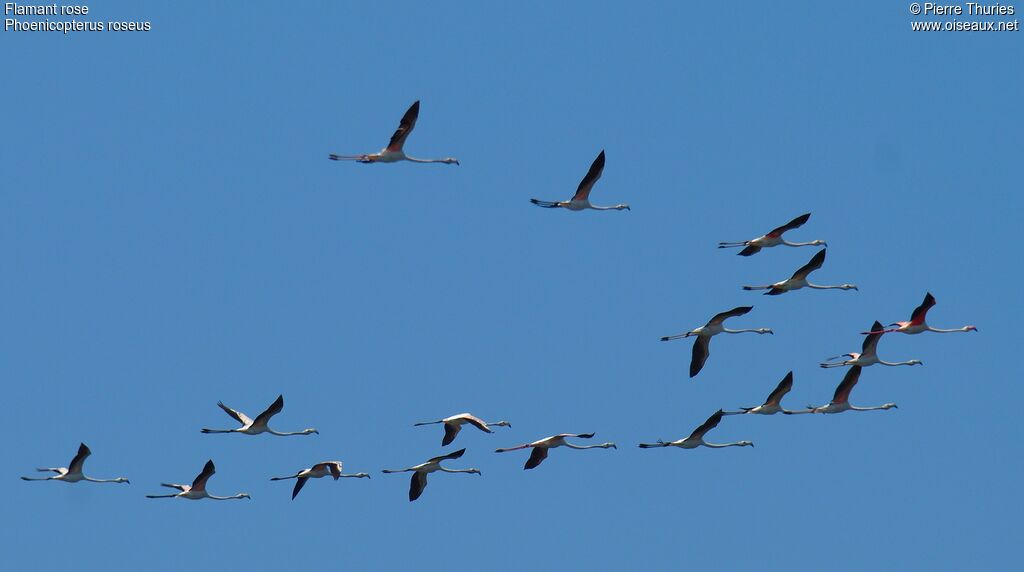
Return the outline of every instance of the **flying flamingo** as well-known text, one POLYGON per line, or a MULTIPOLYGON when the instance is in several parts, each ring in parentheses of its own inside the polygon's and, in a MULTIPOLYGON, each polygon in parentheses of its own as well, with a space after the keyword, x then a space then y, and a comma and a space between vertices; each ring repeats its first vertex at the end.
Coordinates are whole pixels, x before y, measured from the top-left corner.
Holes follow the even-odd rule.
POLYGON ((682 334, 661 337, 661 341, 665 341, 696 336, 692 354, 689 375, 691 379, 701 371, 709 355, 709 344, 712 337, 722 332, 731 334, 749 332, 761 334, 773 334, 772 330, 767 328, 732 330, 724 327, 724 322, 727 318, 744 315, 754 307, 747 307, 738 307, 728 311, 717 314, 703 326, 682 334))
POLYGON ((346 160, 352 160, 362 163, 391 163, 403 160, 420 163, 431 163, 460 164, 457 159, 449 157, 441 159, 420 159, 407 156, 403 150, 404 143, 415 126, 418 117, 420 103, 417 99, 407 111, 401 119, 399 127, 392 136, 387 146, 378 153, 347 156, 330 154, 329 159, 337 161, 346 160))
POLYGON ((450 469, 443 467, 440 463, 445 460, 456 459, 461 457, 465 452, 464 448, 448 454, 432 458, 425 462, 405 469, 390 470, 386 469, 381 472, 386 474, 395 473, 410 472, 414 473, 411 480, 409 494, 409 501, 414 501, 419 498, 427 484, 427 474, 437 471, 452 473, 465 473, 481 475, 481 471, 475 468, 465 469, 450 469))
POLYGON ((205 434, 216 433, 240 433, 248 435, 255 435, 266 433, 277 436, 285 436, 319 434, 318 430, 309 428, 296 432, 278 432, 267 427, 271 417, 281 412, 284 406, 283 395, 279 396, 267 409, 257 416, 255 420, 251 419, 244 414, 231 408, 219 401, 217 405, 243 426, 233 429, 210 429, 204 428, 200 431, 205 434))
POLYGON ((806 223, 810 217, 810 212, 797 217, 784 225, 776 228, 764 235, 754 239, 738 242, 720 242, 717 248, 746 247, 737 254, 743 256, 749 256, 758 253, 761 249, 781 245, 793 247, 810 246, 828 246, 824 240, 815 240, 808 242, 800 243, 788 242, 783 238, 783 234, 788 231, 799 227, 806 223))
POLYGON ((446 446, 453 442, 464 424, 469 424, 487 433, 494 433, 489 427, 496 426, 511 427, 510 423, 504 420, 492 423, 487 423, 467 412, 455 415, 436 421, 415 423, 414 426, 420 426, 434 424, 444 424, 445 434, 442 440, 442 446, 446 446))
POLYGON ((37 471, 42 472, 50 472, 57 473, 53 476, 36 478, 22 476, 21 479, 27 481, 40 481, 53 480, 71 483, 82 481, 101 483, 129 483, 128 479, 124 477, 119 477, 112 479, 97 479, 83 475, 83 466, 87 457, 91 455, 91 450, 83 443, 81 443, 77 453, 70 463, 69 467, 43 468, 38 468, 37 471))
POLYGON ((830 285, 817 285, 808 282, 807 278, 810 273, 822 267, 826 254, 826 249, 822 249, 806 264, 800 268, 788 279, 772 284, 760 286, 743 286, 743 290, 768 290, 765 295, 777 295, 806 287, 814 289, 827 289, 858 290, 857 286, 852 284, 830 285))
POLYGON ((898 326, 895 328, 889 329, 875 328, 871 331, 861 333, 869 335, 877 333, 881 333, 898 332, 912 335, 927 331, 939 333, 948 333, 977 331, 976 325, 968 325, 960 328, 948 329, 941 329, 933 328, 926 323, 926 315, 930 308, 936 304, 936 300, 931 293, 926 293, 924 300, 913 312, 910 321, 896 322, 888 326, 898 326))
POLYGON ((279 477, 273 477, 269 480, 275 481, 291 479, 296 479, 291 498, 294 499, 306 483, 311 478, 321 478, 330 475, 335 481, 342 477, 351 478, 371 478, 368 473, 342 474, 342 463, 339 461, 326 461, 315 464, 310 468, 301 470, 294 475, 279 477))
POLYGON ((857 383, 862 370, 862 366, 853 366, 848 371, 834 393, 834 396, 831 402, 820 407, 808 406, 808 410, 802 411, 803 412, 829 414, 841 413, 848 410, 858 411, 885 410, 898 407, 895 403, 887 403, 879 406, 869 407, 860 407, 852 406, 849 402, 849 395, 853 388, 857 383))
POLYGON ((914 359, 901 362, 887 362, 882 360, 878 357, 876 352, 878 343, 883 334, 880 330, 882 330, 882 325, 876 320, 872 327, 872 331, 878 333, 870 333, 863 341, 861 353, 850 353, 842 354, 828 358, 828 360, 834 360, 844 357, 848 357, 849 359, 831 363, 827 362, 819 364, 823 368, 828 368, 848 366, 860 366, 865 367, 877 364, 888 366, 915 365, 923 365, 922 361, 914 359))
POLYGON ((566 441, 566 438, 578 438, 589 439, 594 437, 595 433, 577 434, 571 434, 566 433, 552 436, 532 442, 513 447, 496 449, 496 452, 500 453, 529 448, 533 449, 531 455, 525 463, 524 470, 533 469, 542 463, 547 457, 549 449, 565 446, 572 449, 613 448, 617 448, 615 444, 610 442, 599 444, 583 446, 575 445, 566 441))
POLYGON ((669 442, 659 440, 655 443, 643 443, 639 444, 639 448, 652 448, 673 446, 685 449, 693 449, 702 446, 712 448, 721 448, 733 446, 755 446, 751 441, 740 441, 731 443, 719 444, 709 443, 704 440, 704 435, 709 431, 717 426, 725 413, 720 409, 711 416, 701 425, 691 433, 690 437, 669 442))
POLYGON ((770 393, 764 404, 754 407, 742 407, 740 411, 729 411, 723 412, 723 415, 754 414, 767 415, 773 415, 780 412, 787 414, 806 413, 806 411, 792 411, 784 409, 781 405, 781 400, 785 395, 791 391, 793 382, 793 373, 791 370, 779 383, 775 389, 770 393))
POLYGON ((594 185, 601 176, 605 163, 605 153, 603 149, 592 164, 586 176, 582 179, 574 196, 569 201, 547 201, 531 198, 530 202, 543 208, 563 208, 573 211, 579 211, 587 209, 598 210, 630 210, 629 204, 620 204, 612 206, 595 206, 590 203, 589 196, 594 185))
POLYGON ((146 495, 147 498, 181 498, 191 500, 200 500, 205 498, 215 500, 251 499, 250 495, 243 493, 225 497, 210 495, 206 490, 206 485, 208 480, 215 472, 215 467, 212 460, 208 460, 204 467, 203 471, 197 476, 191 485, 161 483, 161 486, 178 489, 179 493, 163 495, 146 495))

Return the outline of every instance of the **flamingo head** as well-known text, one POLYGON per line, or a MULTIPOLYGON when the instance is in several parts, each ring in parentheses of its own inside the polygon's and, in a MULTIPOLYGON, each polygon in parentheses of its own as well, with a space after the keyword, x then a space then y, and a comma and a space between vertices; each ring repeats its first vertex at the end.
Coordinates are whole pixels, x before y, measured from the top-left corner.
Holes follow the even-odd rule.
POLYGON ((442 162, 446 164, 453 164, 460 165, 459 161, 455 158, 449 157, 442 159, 442 162))
POLYGON ((978 330, 976 326, 972 325, 969 325, 964 328, 965 331, 972 331, 977 332, 978 330))
POLYGON ((898 408, 897 404, 893 403, 887 403, 883 405, 882 404, 882 409, 889 410, 887 409, 898 408))
POLYGON ((822 246, 827 247, 827 245, 826 241, 822 240, 814 240, 810 242, 812 246, 822 246))
POLYGON ((843 284, 839 286, 841 287, 840 288, 844 290, 859 290, 857 286, 852 284, 843 284))

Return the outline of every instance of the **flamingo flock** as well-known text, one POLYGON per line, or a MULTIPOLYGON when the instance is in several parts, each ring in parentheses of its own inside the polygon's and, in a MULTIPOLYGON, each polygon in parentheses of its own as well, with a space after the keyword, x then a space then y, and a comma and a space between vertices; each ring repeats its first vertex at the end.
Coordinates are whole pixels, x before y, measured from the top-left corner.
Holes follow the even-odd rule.
MULTIPOLYGON (((686 437, 671 441, 659 440, 653 443, 638 443, 641 449, 673 447, 684 449, 708 448, 753 447, 754 443, 748 440, 724 443, 709 442, 704 439, 726 416, 757 415, 835 414, 847 411, 895 410, 896 403, 865 407, 850 404, 850 395, 860 378, 864 367, 873 365, 902 366, 923 365, 919 359, 888 363, 877 356, 877 347, 883 336, 890 333, 918 334, 924 332, 949 333, 978 331, 974 324, 952 329, 936 329, 926 323, 926 314, 937 303, 930 291, 908 321, 893 322, 886 327, 876 320, 866 332, 860 352, 837 355, 819 364, 822 369, 848 367, 830 402, 800 410, 786 410, 781 401, 793 389, 793 371, 787 373, 762 404, 733 411, 717 410, 686 437)), ((764 294, 774 296, 805 288, 820 289, 859 290, 855 284, 819 285, 808 282, 809 275, 822 267, 825 262, 827 243, 819 239, 803 242, 790 242, 784 238, 785 233, 803 227, 812 214, 805 213, 763 235, 746 241, 718 243, 718 248, 742 248, 738 255, 748 257, 770 247, 824 247, 789 278, 766 285, 741 287, 745 291, 766 290, 764 294)), ((688 375, 693 379, 703 370, 710 355, 710 341, 715 335, 744 333, 775 334, 771 328, 730 329, 725 326, 725 320, 746 316, 754 307, 747 305, 718 313, 701 326, 685 332, 659 338, 664 341, 695 337, 688 375)), ((405 113, 389 142, 380 152, 356 155, 329 155, 330 160, 366 163, 390 163, 399 162, 459 164, 456 158, 423 159, 406 156, 404 147, 419 118, 420 102, 416 100, 405 113)), ((279 394, 272 404, 253 419, 219 401, 217 406, 238 423, 236 428, 219 429, 201 428, 202 434, 223 434, 236 433, 252 436, 264 434, 281 437, 320 435, 314 427, 291 432, 279 432, 269 427, 270 420, 284 410, 284 396, 279 394)), ((591 440, 596 434, 592 433, 561 433, 519 445, 495 449, 496 454, 531 449, 523 470, 535 469, 546 460, 551 449, 617 449, 616 443, 578 444, 578 440, 591 440)), ((592 164, 572 197, 565 201, 550 201, 531 198, 530 202, 538 207, 576 211, 630 210, 630 205, 597 206, 590 203, 590 194, 605 168, 606 156, 603 149, 592 164)), ((417 501, 425 491, 429 474, 438 472, 482 475, 478 468, 449 468, 442 463, 462 459, 467 449, 462 449, 432 457, 426 461, 403 469, 383 469, 384 474, 412 473, 408 494, 408 501, 417 501)), ((179 498, 189 500, 232 500, 251 499, 250 494, 242 492, 229 496, 215 496, 207 491, 208 481, 217 472, 213 460, 208 460, 191 484, 159 483, 177 492, 166 494, 146 494, 146 499, 179 498)), ((371 479, 367 472, 344 474, 342 460, 319 461, 290 475, 269 477, 271 481, 296 480, 290 496, 294 501, 309 479, 371 479)), ((67 467, 40 468, 36 471, 53 474, 43 477, 20 477, 26 481, 46 481, 108 483, 130 483, 127 478, 98 479, 84 475, 83 464, 92 452, 83 442, 67 467)), ((488 422, 466 411, 433 421, 415 422, 413 427, 440 424, 444 429, 441 447, 451 446, 466 424, 486 434, 495 434, 493 427, 512 428, 509 421, 488 422)))

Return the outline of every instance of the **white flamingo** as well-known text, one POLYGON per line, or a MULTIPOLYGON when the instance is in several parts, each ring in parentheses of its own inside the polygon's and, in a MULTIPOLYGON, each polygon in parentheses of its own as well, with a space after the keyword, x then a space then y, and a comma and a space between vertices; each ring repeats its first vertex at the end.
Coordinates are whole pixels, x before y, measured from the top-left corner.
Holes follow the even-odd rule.
POLYGON ((571 434, 566 433, 552 436, 532 442, 513 447, 495 449, 499 453, 514 451, 529 448, 533 449, 531 455, 526 462, 524 466, 524 470, 533 469, 542 463, 547 457, 549 449, 565 446, 569 448, 578 450, 598 448, 617 448, 615 444, 611 442, 593 445, 581 446, 570 443, 565 440, 568 438, 576 438, 589 439, 594 437, 595 433, 577 434, 571 434))
POLYGON ((158 495, 146 495, 147 498, 181 498, 189 500, 199 500, 203 499, 220 500, 251 499, 250 495, 243 493, 225 497, 210 495, 206 490, 206 485, 208 480, 215 472, 215 467, 212 460, 208 460, 204 467, 203 471, 196 477, 191 485, 176 484, 170 483, 161 483, 162 486, 179 490, 180 492, 174 494, 158 495))
POLYGON ((366 473, 342 474, 342 462, 338 461, 324 461, 316 464, 309 468, 301 470, 294 475, 278 477, 273 477, 269 480, 275 481, 292 479, 296 479, 291 498, 294 499, 310 478, 321 478, 330 475, 335 480, 342 478, 370 478, 370 475, 366 473))
POLYGON ((448 454, 432 458, 425 462, 408 468, 391 470, 387 469, 381 471, 386 474, 409 472, 413 472, 410 485, 409 496, 409 502, 414 501, 419 498, 427 484, 427 474, 438 471, 449 473, 464 473, 482 475, 481 471, 475 468, 463 469, 451 469, 441 466, 442 461, 460 458, 465 452, 464 448, 448 454))
POLYGON ((773 334, 772 330, 768 328, 746 329, 734 330, 724 327, 724 321, 729 318, 743 315, 752 310, 752 306, 738 307, 728 311, 717 314, 703 326, 682 334, 660 337, 661 341, 666 341, 697 336, 693 348, 689 374, 691 379, 701 371, 709 355, 709 345, 711 337, 721 333, 735 334, 748 332, 762 334, 773 334))
POLYGON ((571 211, 579 211, 588 209, 595 210, 630 210, 629 204, 620 204, 612 206, 596 206, 590 203, 589 196, 594 185, 601 176, 605 163, 605 153, 603 149, 592 164, 588 172, 580 183, 574 196, 569 201, 547 201, 531 198, 530 202, 538 206, 546 208, 564 208, 571 211))
POLYGON ((112 479, 97 479, 84 475, 83 470, 83 466, 87 457, 91 455, 91 450, 83 443, 81 443, 77 453, 70 463, 68 467, 42 468, 38 468, 37 471, 42 472, 52 472, 57 474, 52 476, 35 478, 22 476, 21 479, 27 481, 41 481, 52 480, 70 483, 75 483, 81 481, 100 483, 129 483, 128 479, 124 477, 119 477, 112 479))
POLYGON ((788 231, 799 227, 806 223, 810 217, 810 212, 797 217, 786 224, 774 229, 762 236, 749 240, 737 242, 720 242, 717 248, 746 247, 737 254, 743 256, 749 256, 758 253, 761 249, 781 245, 793 247, 810 246, 828 246, 824 240, 816 240, 801 243, 789 242, 783 238, 783 234, 788 231))
POLYGON ((862 370, 861 366, 853 366, 848 370, 843 379, 835 391, 833 399, 830 403, 817 407, 809 405, 807 410, 802 412, 829 414, 841 413, 848 410, 857 411, 886 410, 897 407, 896 403, 887 403, 879 406, 867 407, 858 407, 854 406, 849 403, 849 397, 850 393, 858 381, 862 370))
POLYGON ((806 287, 814 289, 827 289, 858 290, 857 286, 852 284, 830 285, 819 285, 808 282, 807 278, 810 273, 822 267, 826 254, 826 249, 822 249, 806 264, 799 269, 788 279, 768 285, 756 286, 743 286, 743 290, 768 290, 764 295, 777 295, 806 287))
POLYGON ((284 406, 283 395, 279 395, 277 399, 264 411, 252 420, 244 414, 227 406, 221 402, 217 404, 223 411, 243 425, 234 429, 212 429, 204 428, 200 431, 205 434, 222 433, 240 433, 248 435, 255 435, 266 433, 277 436, 286 436, 318 434, 318 429, 309 428, 296 432, 277 432, 267 426, 273 416, 281 412, 284 406))
POLYGON ((926 293, 924 300, 913 312, 910 320, 897 322, 893 323, 888 326, 892 329, 873 328, 870 332, 862 332, 868 334, 896 332, 913 335, 928 331, 938 333, 952 333, 977 331, 977 327, 973 325, 968 325, 960 328, 946 329, 941 329, 933 328, 926 323, 926 316, 929 309, 935 305, 936 301, 931 293, 926 293), (894 328, 890 327, 898 326, 894 328))
POLYGON ((684 449, 694 449, 698 447, 721 448, 736 446, 740 447, 747 446, 754 446, 753 442, 749 441, 741 441, 721 444, 709 443, 704 440, 704 435, 709 431, 717 426, 725 413, 720 409, 711 416, 689 436, 683 439, 667 442, 659 440, 655 443, 643 443, 639 444, 639 448, 653 448, 674 446, 684 449))
POLYGON ((902 366, 923 365, 922 361, 914 359, 901 362, 887 362, 880 359, 877 355, 877 346, 883 334, 881 324, 875 320, 871 330, 878 332, 869 334, 862 342, 862 353, 846 353, 831 357, 819 366, 823 368, 830 368, 848 366, 860 366, 865 367, 877 364, 888 366, 902 366), (829 361, 838 359, 843 357, 850 358, 841 361, 828 363, 829 361))
POLYGON ((352 160, 363 163, 391 163, 405 160, 418 163, 442 163, 459 165, 459 160, 449 157, 441 159, 421 159, 408 156, 403 151, 404 143, 413 129, 418 118, 420 102, 417 100, 407 111, 400 121, 400 125, 391 138, 387 146, 378 153, 345 156, 334 154, 329 154, 329 159, 337 161, 346 160, 352 160))
POLYGON ((490 427, 496 426, 511 427, 510 423, 504 420, 492 423, 488 423, 467 412, 455 415, 436 421, 415 423, 414 426, 420 426, 434 424, 444 424, 445 434, 442 440, 442 446, 446 446, 452 443, 461 430, 463 424, 469 424, 486 433, 493 433, 490 427))
POLYGON ((780 412, 786 414, 807 413, 807 411, 792 411, 784 409, 781 405, 781 400, 785 395, 791 391, 793 382, 793 373, 791 370, 779 383, 775 389, 770 393, 764 404, 754 407, 742 407, 740 411, 727 411, 722 413, 726 415, 753 414, 768 415, 773 415, 780 412))

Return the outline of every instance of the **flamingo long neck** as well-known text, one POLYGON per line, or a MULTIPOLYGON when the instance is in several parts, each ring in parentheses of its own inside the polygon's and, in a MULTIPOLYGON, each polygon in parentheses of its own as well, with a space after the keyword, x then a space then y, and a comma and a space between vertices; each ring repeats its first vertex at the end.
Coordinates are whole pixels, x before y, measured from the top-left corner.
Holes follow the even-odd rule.
POLYGON ((575 445, 567 442, 563 444, 568 448, 575 449, 580 449, 603 448, 607 448, 611 445, 607 443, 602 444, 588 445, 583 446, 575 445))
POLYGON ((248 498, 242 494, 238 494, 231 496, 216 496, 207 494, 206 497, 212 500, 232 500, 237 499, 248 498))
POLYGON ((90 482, 101 483, 118 483, 127 482, 127 479, 122 477, 111 479, 100 479, 92 478, 87 476, 83 476, 83 479, 90 482))
POLYGON ((628 205, 622 204, 611 206, 604 206, 588 205, 588 208, 601 211, 606 210, 621 210, 628 209, 628 205))
POLYGON ((907 366, 917 365, 918 362, 912 360, 908 361, 898 362, 887 362, 879 359, 876 363, 887 366, 896 366, 909 365, 907 366))
POLYGON ((730 329, 723 327, 722 330, 723 333, 728 333, 732 334, 741 333, 745 333, 749 332, 754 333, 766 333, 759 329, 740 329, 736 330, 730 329))
POLYGON ((860 411, 885 410, 892 407, 888 404, 884 405, 865 407, 849 406, 849 410, 860 411))
POLYGON ((793 247, 812 246, 818 246, 822 244, 818 241, 804 242, 789 242, 782 238, 780 244, 787 246, 793 247))
POLYGON ((971 327, 967 326, 961 328, 947 329, 939 329, 928 326, 927 331, 938 333, 949 333, 966 332, 971 331, 971 327))
POLYGON ((449 473, 472 473, 477 471, 474 469, 449 469, 439 465, 438 469, 439 471, 449 473))
POLYGON ((404 158, 410 162, 423 163, 448 163, 455 162, 448 159, 424 159, 411 157, 406 155, 404 158))
POLYGON ((735 446, 746 446, 746 442, 737 442, 720 444, 710 443, 704 442, 703 445, 710 448, 721 448, 735 446))
POLYGON ((339 478, 369 478, 369 475, 366 473, 359 473, 355 474, 339 474, 339 478))
POLYGON ((310 431, 286 432, 278 432, 274 430, 268 428, 267 431, 269 433, 276 436, 290 436, 307 435, 313 433, 310 431))
POLYGON ((806 287, 814 289, 849 289, 844 285, 819 285, 806 282, 806 287))

